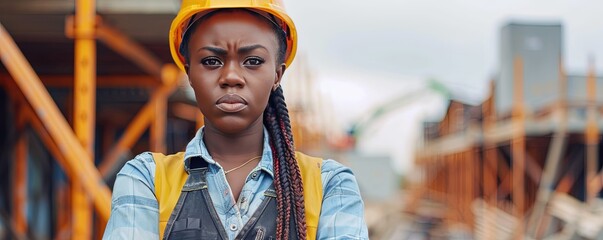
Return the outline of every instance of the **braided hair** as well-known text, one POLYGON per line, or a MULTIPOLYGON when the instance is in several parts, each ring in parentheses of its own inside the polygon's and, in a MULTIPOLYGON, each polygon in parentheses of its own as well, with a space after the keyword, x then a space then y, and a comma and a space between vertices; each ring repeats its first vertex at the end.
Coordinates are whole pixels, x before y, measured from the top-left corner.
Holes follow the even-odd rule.
POLYGON ((296 160, 292 132, 288 112, 281 86, 271 93, 268 105, 264 113, 264 124, 267 129, 270 136, 270 143, 273 155, 273 163, 275 172, 274 177, 274 184, 277 194, 277 239, 288 239, 291 229, 290 223, 292 218, 297 232, 297 239, 306 239, 306 227, 303 188, 300 170, 296 160))
MULTIPOLYGON (((290 236, 296 236, 296 239, 306 239, 306 227, 303 184, 299 167, 295 155, 295 151, 289 115, 282 88, 279 85, 270 95, 268 104, 263 115, 263 122, 269 135, 273 159, 274 173, 274 182, 277 198, 277 219, 276 234, 277 239, 289 239, 290 236)), ((277 67, 279 67, 285 60, 287 46, 286 39, 286 33, 277 25, 270 23, 272 27, 278 42, 277 67)), ((219 11, 229 11, 227 10, 218 10, 205 15, 199 19, 183 37, 182 45, 180 49, 181 54, 185 57, 186 63, 189 63, 188 43, 193 31, 196 29, 196 25, 205 20, 219 11)), ((265 17, 253 11, 247 11, 251 14, 266 21, 265 17)))
MULTIPOLYGON (((277 239, 288 239, 292 235, 291 231, 296 231, 297 239, 306 239, 306 226, 303 185, 300 170, 295 155, 294 142, 288 110, 283 92, 282 87, 278 86, 270 95, 268 104, 264 112, 263 121, 269 135, 273 158, 274 172, 274 184, 277 195, 277 230, 276 228, 277 239), (289 223, 295 223, 293 226, 289 223)), ((287 48, 285 32, 279 27, 274 24, 271 24, 279 45, 278 47, 277 66, 280 66, 284 62, 287 48)))

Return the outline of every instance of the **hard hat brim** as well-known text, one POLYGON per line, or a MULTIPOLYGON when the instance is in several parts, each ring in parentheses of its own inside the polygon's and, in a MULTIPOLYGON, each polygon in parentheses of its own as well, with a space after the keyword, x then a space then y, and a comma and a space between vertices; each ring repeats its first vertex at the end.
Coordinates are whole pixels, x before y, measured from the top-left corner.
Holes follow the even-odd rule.
POLYGON ((192 17, 197 14, 202 14, 205 12, 221 9, 234 8, 245 8, 257 11, 262 11, 270 14, 282 21, 286 25, 287 45, 286 57, 284 62, 287 67, 289 67, 295 57, 297 48, 297 35, 296 28, 291 18, 283 11, 273 5, 265 7, 259 6, 219 6, 201 7, 194 5, 190 6, 183 6, 183 7, 173 21, 170 30, 169 37, 170 51, 176 65, 183 71, 185 71, 185 58, 180 53, 180 46, 182 42, 182 37, 192 17))

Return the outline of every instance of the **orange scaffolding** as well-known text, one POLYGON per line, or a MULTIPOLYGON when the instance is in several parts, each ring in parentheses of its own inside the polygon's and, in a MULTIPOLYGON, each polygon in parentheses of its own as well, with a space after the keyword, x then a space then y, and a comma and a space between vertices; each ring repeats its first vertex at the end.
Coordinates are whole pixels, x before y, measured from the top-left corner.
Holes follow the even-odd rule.
MULTIPOLYGON (((55 239, 85 239, 100 238, 110 213, 111 205, 111 191, 105 182, 114 175, 124 163, 123 157, 141 138, 147 129, 150 134, 150 150, 158 152, 166 152, 166 130, 169 98, 181 83, 185 83, 185 76, 173 64, 164 64, 143 46, 111 26, 104 24, 101 17, 96 14, 96 2, 92 0, 76 0, 75 16, 69 16, 65 24, 65 35, 74 39, 75 46, 74 67, 74 76, 38 76, 11 36, 0 22, 0 59, 10 75, 0 75, 0 87, 4 88, 18 111, 16 120, 18 136, 15 152, 14 173, 11 203, 13 209, 8 226, 17 239, 28 238, 27 209, 27 169, 28 139, 24 129, 31 128, 41 140, 48 151, 59 164, 69 179, 69 184, 60 188, 57 195, 60 200, 57 213, 55 239), (96 114, 96 87, 140 87, 152 90, 149 99, 125 128, 118 140, 114 143, 115 132, 104 134, 102 146, 108 151, 97 167, 94 162, 96 114), (96 40, 101 42, 138 66, 149 75, 143 76, 97 76, 96 59, 96 40), (65 118, 46 88, 44 83, 49 86, 73 87, 72 106, 72 118, 65 118), (96 224, 96 236, 92 232, 96 224)), ((198 126, 202 125, 202 116, 196 108, 185 104, 186 111, 194 113, 190 120, 198 126)))
MULTIPOLYGON (((425 177, 411 188, 409 200, 404 208, 407 213, 417 214, 421 200, 427 199, 443 203, 443 221, 448 226, 460 223, 470 227, 479 239, 541 239, 554 235, 562 239, 572 239, 580 229, 588 229, 578 225, 598 224, 598 220, 591 223, 583 219, 597 214, 589 211, 597 204, 596 198, 603 188, 603 172, 600 168, 600 117, 603 107, 596 97, 596 80, 594 64, 591 62, 586 80, 586 102, 568 101, 568 81, 560 58, 559 63, 559 97, 553 104, 537 112, 527 110, 524 100, 524 64, 521 56, 516 56, 513 66, 513 105, 510 117, 496 117, 494 82, 491 86, 491 95, 479 106, 469 106, 452 100, 445 118, 437 125, 440 135, 427 142, 423 152, 419 152, 416 162, 425 177), (459 118, 457 112, 481 107, 480 116, 469 119, 467 130, 460 131, 454 128, 468 119, 459 118), (586 114, 583 120, 577 120, 576 110, 584 109, 586 114), (584 201, 580 202, 580 191, 584 191, 584 201), (574 111, 572 120, 568 111, 574 111)), ((584 230, 581 234, 589 239, 593 233, 584 230)))

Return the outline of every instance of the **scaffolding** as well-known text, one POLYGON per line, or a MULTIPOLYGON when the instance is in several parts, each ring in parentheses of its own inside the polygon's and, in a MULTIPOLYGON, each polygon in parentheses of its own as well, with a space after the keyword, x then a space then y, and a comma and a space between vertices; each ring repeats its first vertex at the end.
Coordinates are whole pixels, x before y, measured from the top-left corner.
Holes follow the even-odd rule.
POLYGON ((460 223, 472 229, 477 239, 571 239, 579 238, 597 239, 603 236, 603 220, 600 216, 602 180, 600 149, 600 130, 603 124, 599 116, 603 108, 603 104, 597 101, 597 78, 592 60, 586 80, 586 101, 574 101, 568 98, 568 80, 560 59, 557 85, 559 92, 557 101, 536 111, 527 109, 524 98, 524 61, 518 54, 514 61, 513 105, 510 116, 498 116, 495 107, 495 84, 492 80, 490 95, 480 106, 473 106, 452 100, 445 118, 440 122, 432 126, 439 136, 426 137, 425 151, 419 151, 416 164, 421 171, 421 180, 411 188, 409 200, 405 207, 407 212, 420 215, 421 203, 426 200, 435 201, 443 204, 438 210, 442 212, 438 217, 447 227, 460 223))
POLYGON ((12 158, 4 163, 11 168, 10 189, 2 199, 4 203, 0 221, 0 238, 19 239, 43 238, 66 239, 100 239, 110 214, 111 198, 110 183, 127 158, 129 151, 140 141, 148 138, 148 147, 151 151, 166 152, 166 128, 168 115, 168 104, 172 105, 173 114, 190 122, 195 129, 202 124, 202 115, 194 105, 169 100, 179 86, 188 84, 185 77, 174 64, 164 64, 165 59, 159 59, 144 46, 104 21, 96 12, 97 3, 93 0, 75 0, 75 15, 66 17, 64 29, 66 37, 74 39, 74 60, 73 75, 38 75, 4 26, 0 22, 0 57, 6 72, 0 72, 0 88, 8 97, 7 109, 13 109, 14 123, 16 127, 12 158), (45 149, 58 164, 68 179, 66 184, 58 186, 50 195, 58 211, 50 216, 50 236, 34 232, 28 224, 37 213, 32 213, 31 204, 33 196, 28 196, 28 181, 31 177, 28 156, 32 151, 31 136, 41 141, 45 149), (126 119, 127 126, 109 126, 98 136, 94 136, 99 125, 96 118, 97 101, 97 88, 133 89, 138 88, 148 92, 149 97, 131 120, 126 119), (142 70, 145 74, 129 75, 110 74, 101 76, 97 74, 97 41, 132 62, 142 70), (66 105, 56 101, 46 87, 59 87, 72 89, 66 105), (95 153, 97 146, 103 146, 103 153, 95 153), (102 160, 95 161, 95 156, 102 156, 102 160), (67 117, 61 112, 67 108, 67 117), (98 144, 95 139, 103 139, 98 144))

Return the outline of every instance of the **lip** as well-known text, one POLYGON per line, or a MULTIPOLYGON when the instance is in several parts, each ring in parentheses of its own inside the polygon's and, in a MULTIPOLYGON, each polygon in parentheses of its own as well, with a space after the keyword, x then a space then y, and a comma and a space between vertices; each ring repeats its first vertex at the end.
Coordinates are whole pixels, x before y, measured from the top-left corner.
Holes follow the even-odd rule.
POLYGON ((216 102, 216 107, 222 111, 225 112, 230 113, 234 113, 239 112, 247 108, 247 101, 241 96, 237 94, 226 94, 218 99, 216 102))

